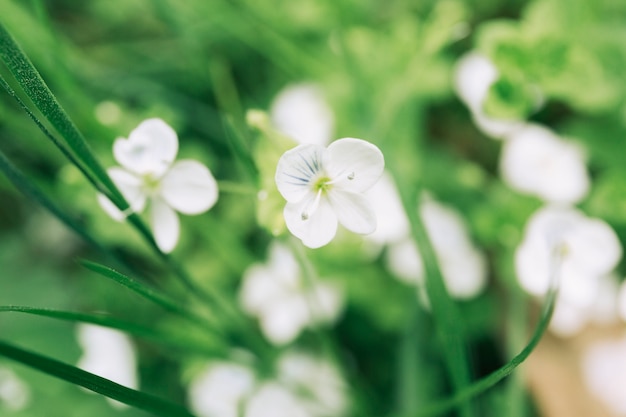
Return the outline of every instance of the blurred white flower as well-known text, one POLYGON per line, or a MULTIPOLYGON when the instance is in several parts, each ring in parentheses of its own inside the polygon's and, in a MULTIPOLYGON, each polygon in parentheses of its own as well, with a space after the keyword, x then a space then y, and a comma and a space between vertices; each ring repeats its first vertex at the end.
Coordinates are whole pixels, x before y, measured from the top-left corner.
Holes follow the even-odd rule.
POLYGON ((0 367, 0 411, 4 408, 10 411, 17 412, 25 408, 29 403, 31 395, 30 390, 26 384, 12 371, 6 368, 0 367))
MULTIPOLYGON (((77 364, 79 368, 132 389, 138 389, 135 352, 132 343, 126 334, 120 331, 89 324, 78 324, 77 329, 77 339, 83 353, 77 364)), ((111 404, 120 407, 126 406, 116 401, 106 398, 111 404)))
POLYGON ((314 417, 307 410, 305 406, 294 393, 284 386, 275 382, 264 382, 250 399, 245 410, 244 417, 314 417))
POLYGON ((386 171, 384 171, 379 181, 365 193, 376 215, 377 221, 377 227, 375 231, 367 236, 367 240, 375 243, 381 246, 385 244, 393 243, 406 238, 409 231, 409 221, 403 207, 399 193, 391 175, 386 171))
POLYGON ((238 416, 251 417, 339 417, 345 414, 347 408, 346 385, 336 368, 324 360, 302 352, 292 352, 288 351, 278 358, 274 372, 265 379, 258 379, 251 369, 243 365, 226 362, 216 362, 207 366, 203 372, 191 382, 189 390, 189 398, 192 409, 201 417, 234 417, 238 416))
POLYGON ((499 119, 486 115, 483 106, 491 86, 499 77, 497 69, 490 59, 478 52, 469 52, 459 60, 456 66, 454 85, 459 98, 465 103, 471 112, 475 123, 482 132, 491 137, 500 139, 505 138, 512 133, 523 126, 524 121, 513 119, 499 119))
POLYGON ((270 115, 272 123, 278 130, 302 144, 315 144, 324 146, 331 140, 334 126, 334 116, 319 88, 315 84, 303 83, 289 85, 281 90, 275 98, 271 106, 270 115))
POLYGON ((523 128, 511 135, 509 140, 504 145, 500 162, 500 166, 503 178, 507 184, 517 191, 537 196, 547 202, 576 204, 588 193, 590 183, 582 151, 574 144, 562 139, 548 129, 535 124, 528 124, 523 128))
POLYGON ((339 289, 329 283, 313 282, 304 282, 300 268, 293 254, 286 247, 274 242, 269 249, 269 262, 265 264, 254 264, 245 271, 239 296, 243 309, 249 314, 259 318, 261 329, 269 341, 277 345, 287 344, 295 339, 303 329, 317 324, 333 322, 338 316, 343 306, 343 298, 339 289))
MULTIPOLYGON (((156 243, 163 252, 172 252, 178 240, 180 231, 179 221, 176 211, 190 215, 199 214, 208 210, 216 203, 218 196, 217 183, 208 168, 194 160, 174 161, 178 151, 178 139, 174 130, 161 119, 147 119, 131 132, 128 139, 118 138, 115 142, 113 148, 114 157, 121 166, 108 169, 109 175, 129 204, 131 212, 141 212, 149 202, 150 219, 156 243)), ((102 195, 98 195, 98 199, 101 205, 110 216, 120 221, 126 217, 112 202, 102 195)))
MULTIPOLYGON (((457 298, 471 298, 480 293, 486 284, 487 276, 486 260, 483 255, 471 241, 462 216, 455 210, 429 198, 424 198, 421 202, 420 213, 432 244, 447 288, 450 294, 457 298)), ((391 245, 387 255, 387 263, 390 271, 405 282, 422 285, 424 281, 424 273, 422 259, 415 242, 408 236, 406 238, 391 245)))
POLYGON ((615 267, 622 256, 622 248, 614 231, 602 220, 589 218, 576 209, 549 206, 540 209, 530 218, 526 226, 524 239, 516 250, 515 261, 517 276, 521 286, 530 293, 537 296, 545 295, 553 278, 558 278, 559 292, 553 321, 551 322, 552 330, 562 335, 572 334, 580 329, 592 316, 598 297, 602 295, 603 282, 615 267))
POLYGON ((189 399, 192 410, 201 417, 238 417, 249 396, 253 391, 256 384, 256 377, 250 368, 239 364, 226 362, 216 362, 207 366, 191 383, 189 389, 189 399))
POLYGON ((621 416, 626 416, 626 336, 620 339, 597 342, 589 347, 584 354, 582 361, 583 378, 590 392, 615 414, 621 416))
POLYGON ((363 193, 376 183, 382 174, 384 167, 384 158, 381 152, 375 145, 361 139, 345 138, 331 143, 328 148, 318 145, 300 145, 283 154, 278 163, 275 178, 278 190, 287 201, 284 211, 284 215, 287 228, 307 246, 313 248, 324 246, 334 238, 339 223, 352 232, 362 234, 372 233, 376 228, 376 216, 363 193))
POLYGON ((278 363, 278 378, 284 385, 301 394, 300 400, 313 415, 334 417, 342 415, 347 411, 347 388, 345 382, 339 373, 336 367, 326 360, 301 352, 290 351, 282 355, 278 363))

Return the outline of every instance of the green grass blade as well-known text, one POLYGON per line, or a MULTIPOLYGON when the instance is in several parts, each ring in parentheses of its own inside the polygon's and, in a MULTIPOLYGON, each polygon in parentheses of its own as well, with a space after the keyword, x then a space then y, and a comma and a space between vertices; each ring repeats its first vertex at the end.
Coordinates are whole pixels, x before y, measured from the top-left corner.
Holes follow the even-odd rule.
POLYGON ((64 138, 70 148, 83 163, 92 171, 95 176, 112 194, 116 203, 123 210, 128 206, 117 188, 110 179, 104 169, 93 154, 84 138, 54 96, 36 69, 0 21, 0 58, 5 64, 25 93, 37 108, 64 138))
POLYGON ((28 107, 0 74, 0 86, 12 97, 16 100, 19 105, 35 123, 44 134, 60 151, 85 177, 93 186, 98 191, 105 194, 109 194, 108 190, 103 189, 102 187, 93 176, 64 144, 52 134, 32 111, 28 107))
POLYGON ((127 288, 164 309, 197 324, 214 329, 214 325, 208 321, 208 319, 199 315, 194 312, 182 307, 169 297, 138 281, 108 267, 97 263, 85 260, 80 261, 82 266, 127 288))
POLYGON ((106 314, 93 314, 49 309, 45 309, 23 306, 0 306, 0 312, 15 312, 46 317, 66 321, 88 323, 119 330, 131 335, 184 351, 211 356, 222 355, 226 349, 219 351, 208 347, 190 338, 184 338, 179 335, 174 335, 138 324, 118 319, 106 314))
POLYGON ((547 328, 552 317, 557 295, 557 288, 555 285, 549 292, 546 298, 540 319, 527 345, 513 358, 503 366, 450 398, 424 406, 418 413, 407 415, 403 415, 403 417, 427 417, 438 416, 486 391, 508 376, 520 365, 524 362, 533 351, 541 339, 547 328))
POLYGON ((25 350, 7 342, 0 341, 0 355, 60 379, 82 387, 134 407, 161 417, 195 417, 183 407, 150 394, 128 388, 78 368, 39 354, 25 350))
POLYGON ((29 198, 35 201, 56 217, 69 228, 82 238, 87 242, 100 249, 105 253, 109 252, 101 245, 77 222, 54 203, 30 181, 10 162, 4 153, 0 150, 0 170, 19 191, 29 198))

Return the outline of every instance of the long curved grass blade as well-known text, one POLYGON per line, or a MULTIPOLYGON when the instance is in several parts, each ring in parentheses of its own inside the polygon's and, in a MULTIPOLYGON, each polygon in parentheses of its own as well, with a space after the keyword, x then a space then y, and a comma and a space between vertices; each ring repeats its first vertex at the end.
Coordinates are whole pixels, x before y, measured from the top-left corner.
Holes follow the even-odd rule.
POLYGON ((62 380, 75 384, 118 401, 161 417, 195 417, 182 406, 170 402, 150 394, 128 388, 78 368, 34 352, 28 351, 6 342, 0 341, 0 355, 13 360, 62 380))
POLYGON ((93 186, 98 191, 105 194, 109 194, 107 190, 103 189, 102 187, 93 176, 74 155, 57 137, 53 135, 39 119, 28 107, 0 74, 0 86, 12 97, 16 100, 19 105, 35 123, 43 133, 60 151, 85 177, 93 186))
MULTIPOLYGON (((419 208, 419 188, 405 178, 411 177, 399 172, 400 167, 389 167, 395 179, 406 212, 410 222, 412 236, 416 243, 423 260, 425 272, 425 288, 430 302, 433 318, 450 379, 455 391, 459 392, 470 386, 471 379, 469 359, 465 341, 463 321, 458 307, 448 294, 435 252, 429 239, 427 231, 422 219, 415 206, 416 201, 419 208)), ((470 417, 474 415, 471 404, 465 404, 461 402, 459 411, 462 417, 470 417)))
POLYGON ((223 354, 223 352, 212 349, 190 338, 182 338, 178 335, 172 335, 166 332, 156 330, 152 328, 123 320, 118 319, 105 314, 93 314, 49 309, 45 309, 23 306, 0 306, 0 312, 16 312, 40 316, 67 321, 88 323, 119 330, 131 335, 148 340, 154 341, 177 349, 210 356, 214 356, 223 354))
POLYGON ((503 366, 450 398, 428 405, 423 406, 418 413, 403 415, 405 417, 423 417, 436 416, 448 411, 453 408, 486 391, 508 376, 520 365, 524 362, 533 351, 541 339, 547 328, 551 319, 555 304, 558 291, 557 287, 553 286, 550 290, 546 298, 542 311, 540 319, 528 343, 519 353, 503 366))
POLYGON ((85 260, 80 261, 82 266, 129 289, 146 299, 156 304, 167 311, 174 313, 194 323, 199 324, 206 328, 208 326, 214 326, 204 317, 199 315, 194 312, 182 307, 169 297, 140 282, 106 266, 93 262, 85 260))
POLYGON ((101 245, 82 227, 55 204, 17 169, 8 159, 4 153, 0 150, 0 170, 11 182, 15 187, 25 195, 38 203, 52 214, 73 231, 87 242, 106 253, 109 252, 101 245))
POLYGON ((92 171, 95 176, 111 193, 116 203, 124 210, 128 205, 117 188, 110 179, 104 169, 95 157, 83 136, 58 102, 34 66, 0 21, 0 57, 25 93, 37 108, 65 140, 70 148, 83 163, 92 171))

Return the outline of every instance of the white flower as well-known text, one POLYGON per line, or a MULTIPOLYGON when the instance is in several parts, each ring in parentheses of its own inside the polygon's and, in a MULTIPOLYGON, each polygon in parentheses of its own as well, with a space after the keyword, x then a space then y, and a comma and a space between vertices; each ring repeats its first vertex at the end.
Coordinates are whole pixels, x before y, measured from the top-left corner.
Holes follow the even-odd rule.
POLYGON ((270 115, 273 124, 278 130, 302 144, 310 144, 325 145, 330 141, 334 126, 334 116, 319 88, 315 84, 301 83, 290 85, 281 90, 274 100, 271 106, 270 115))
MULTIPOLYGON (((77 335, 79 344, 83 350, 83 354, 79 360, 77 366, 82 369, 132 389, 138 389, 135 354, 133 346, 128 336, 120 331, 89 324, 79 324, 77 328, 77 335)), ((116 401, 106 398, 111 404, 119 407, 124 405, 116 401)))
POLYGON ((273 344, 280 345, 288 343, 295 339, 304 328, 320 323, 329 323, 334 321, 341 311, 343 300, 341 293, 337 288, 327 283, 311 282, 303 282, 300 269, 293 255, 286 247, 273 243, 271 247, 268 264, 255 264, 248 268, 244 273, 242 286, 240 292, 240 302, 246 312, 259 318, 261 328, 264 334, 273 344))
MULTIPOLYGON (((471 241, 462 216, 455 210, 429 198, 424 198, 421 204, 420 213, 435 252, 447 290, 454 297, 464 299, 473 297, 482 291, 487 281, 487 270, 484 256, 471 241)), ((405 282, 422 285, 424 280, 424 273, 422 260, 416 244, 408 235, 406 238, 391 245, 387 254, 387 264, 392 273, 405 282)))
POLYGON ((240 411, 257 384, 255 376, 250 368, 239 364, 226 362, 216 362, 207 366, 191 383, 189 389, 189 399, 192 410, 201 417, 240 417, 240 411))
POLYGON ((470 52, 460 59, 456 66, 455 77, 455 88, 457 93, 463 102, 467 105, 471 112, 475 123, 483 133, 491 137, 500 139, 505 138, 510 134, 522 127, 524 123, 522 120, 510 119, 499 119, 486 115, 483 109, 484 102, 488 95, 490 87, 499 77, 497 69, 490 59, 483 55, 477 52, 470 52))
MULTIPOLYGON (((128 139, 118 138, 115 142, 113 148, 114 157, 121 166, 110 168, 108 174, 130 205, 130 211, 140 212, 149 204, 150 220, 157 245, 164 252, 171 252, 178 241, 180 229, 179 221, 176 211, 190 215, 202 213, 211 208, 217 200, 218 195, 217 184, 210 171, 202 164, 194 160, 174 161, 178 151, 178 138, 173 129, 160 119, 147 119, 131 132, 128 139)), ((99 195, 97 199, 110 216, 117 220, 122 220, 125 216, 106 197, 99 195)))
POLYGON ((250 368, 240 364, 219 361, 208 365, 203 372, 192 381, 189 388, 189 398, 192 409, 201 417, 234 417, 238 416, 251 417, 339 417, 345 414, 348 408, 346 393, 347 385, 335 367, 329 362, 302 352, 292 352, 288 351, 279 357, 272 374, 262 379, 256 376, 250 368))
POLYGON ((621 416, 626 416, 626 336, 620 339, 597 342, 589 347, 584 354, 582 362, 583 377, 589 391, 616 415, 621 416))
POLYGON ((300 393, 300 399, 314 415, 329 416, 337 416, 344 415, 348 408, 346 392, 347 386, 336 367, 327 361, 303 352, 289 351, 281 356, 278 363, 278 378, 284 385, 289 387, 294 391, 300 393))
POLYGON ((26 384, 12 371, 6 368, 0 367, 0 409, 1 411, 4 407, 10 411, 18 412, 26 407, 30 401, 31 395, 30 390, 26 384))
POLYGON ((375 184, 382 174, 384 167, 384 158, 380 150, 372 144, 361 139, 345 138, 331 143, 328 148, 318 145, 300 145, 286 152, 279 160, 275 177, 278 190, 287 201, 284 213, 287 228, 307 246, 313 248, 324 246, 332 240, 336 233, 338 222, 350 231, 361 234, 371 234, 376 228, 376 217, 363 193, 375 184))
POLYGON ((535 124, 528 124, 523 128, 511 135, 510 140, 505 143, 503 148, 500 165, 503 178, 510 187, 521 192, 537 196, 547 202, 564 203, 575 203, 584 198, 589 189, 590 183, 582 152, 577 146, 560 138, 548 129, 535 124))
POLYGON ((548 290, 552 277, 556 270, 559 287, 559 293, 555 310, 555 318, 551 325, 554 331, 563 335, 572 334, 580 329, 591 317, 598 299, 602 292, 603 282, 619 262, 623 251, 615 233, 606 223, 598 219, 589 218, 579 211, 571 208, 545 207, 536 212, 527 223, 524 239, 515 252, 515 265, 518 279, 522 287, 528 292, 537 296, 543 296, 548 290))

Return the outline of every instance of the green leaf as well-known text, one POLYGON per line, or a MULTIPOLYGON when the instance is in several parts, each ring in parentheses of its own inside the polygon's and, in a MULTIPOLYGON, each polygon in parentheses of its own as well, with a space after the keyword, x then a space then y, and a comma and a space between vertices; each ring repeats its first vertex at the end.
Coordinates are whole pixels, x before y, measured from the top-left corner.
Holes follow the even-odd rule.
POLYGON ((110 268, 87 260, 83 260, 79 262, 86 268, 104 277, 112 280, 126 287, 148 300, 158 305, 168 311, 176 314, 194 323, 210 329, 215 330, 214 325, 208 321, 208 319, 194 312, 182 307, 169 297, 155 290, 140 282, 110 268))
POLYGON ((67 321, 88 323, 119 330, 137 337, 157 342, 177 349, 199 354, 211 356, 211 357, 223 354, 224 349, 213 349, 204 344, 190 338, 172 334, 134 323, 112 317, 106 314, 92 314, 59 310, 35 308, 24 306, 0 306, 0 312, 16 312, 47 317, 67 321))
POLYGON ((114 201, 123 210, 129 206, 90 149, 85 139, 58 102, 36 69, 6 29, 0 22, 0 57, 25 93, 37 108, 63 137, 69 147, 84 164, 92 171, 95 176, 111 193, 114 201))
POLYGON ((183 407, 150 394, 128 388, 78 368, 39 354, 22 349, 14 345, 0 341, 0 355, 63 380, 103 395, 126 404, 149 412, 162 417, 195 417, 183 407))

